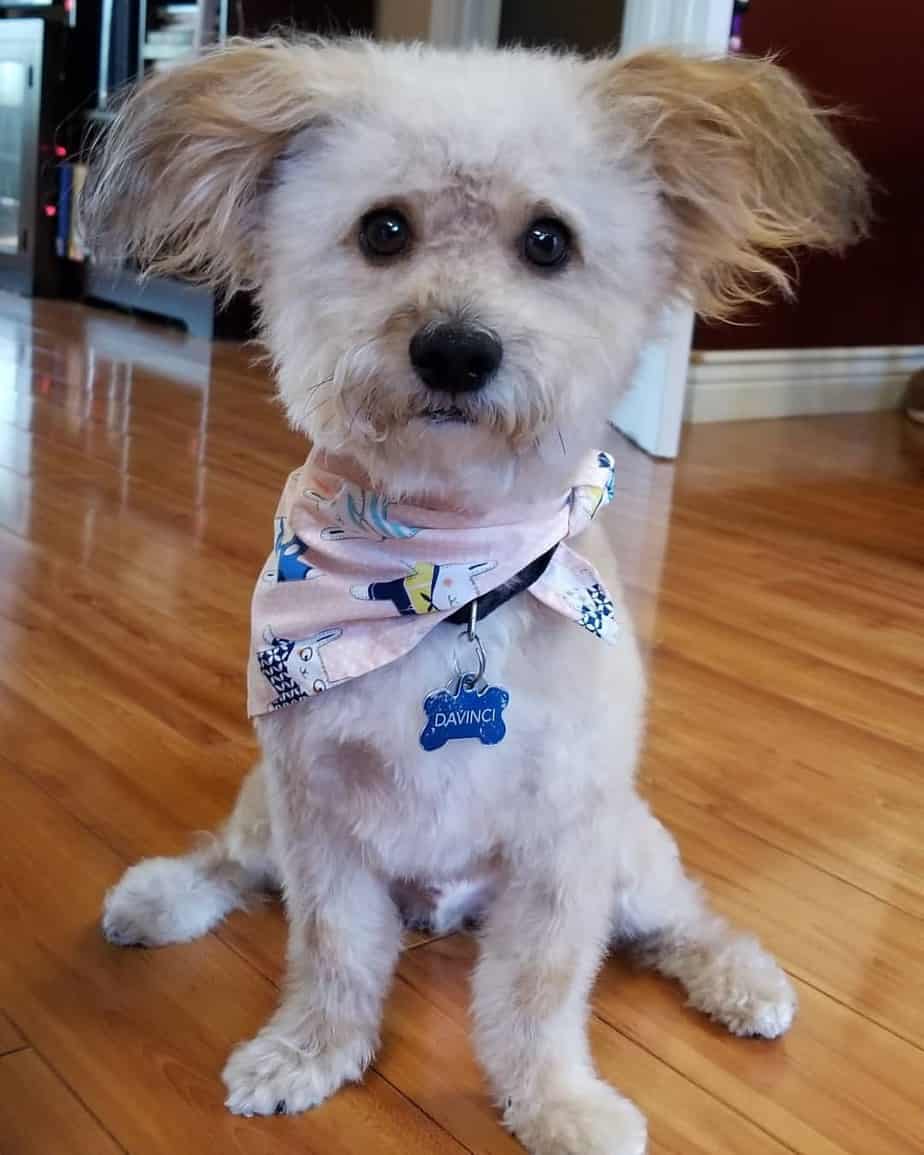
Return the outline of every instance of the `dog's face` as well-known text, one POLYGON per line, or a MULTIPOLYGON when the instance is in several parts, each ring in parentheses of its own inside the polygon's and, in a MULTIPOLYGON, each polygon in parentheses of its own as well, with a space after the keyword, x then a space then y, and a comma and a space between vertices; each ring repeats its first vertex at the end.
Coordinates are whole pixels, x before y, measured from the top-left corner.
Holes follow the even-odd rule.
POLYGON ((289 419, 324 450, 347 457, 389 492, 498 496, 529 463, 561 463, 588 446, 630 378, 639 349, 669 296, 685 291, 714 313, 753 295, 760 282, 786 281, 766 253, 800 243, 839 244, 857 229, 865 201, 859 172, 781 71, 763 62, 688 60, 665 53, 598 62, 526 52, 446 54, 414 48, 270 43, 238 45, 155 81, 126 104, 88 196, 88 222, 156 269, 191 271, 219 283, 254 283, 289 419))
POLYGON ((601 422, 628 380, 637 351, 670 278, 668 226, 655 182, 637 158, 606 146, 585 65, 524 54, 456 56, 393 52, 367 54, 363 98, 350 117, 308 129, 293 140, 275 168, 273 186, 263 202, 265 220, 258 278, 266 331, 290 419, 320 446, 354 456, 377 480, 399 488, 473 488, 478 477, 497 494, 519 458, 533 454, 560 461, 562 440, 580 445, 587 437, 574 426, 601 422))

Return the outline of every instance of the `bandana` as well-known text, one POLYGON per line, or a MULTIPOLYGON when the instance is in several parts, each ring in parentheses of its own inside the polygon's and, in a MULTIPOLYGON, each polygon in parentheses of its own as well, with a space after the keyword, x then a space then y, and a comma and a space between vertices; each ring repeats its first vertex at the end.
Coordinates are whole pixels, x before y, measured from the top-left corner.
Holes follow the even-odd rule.
POLYGON ((544 507, 511 505, 494 510, 491 522, 462 513, 391 502, 309 462, 289 476, 276 511, 274 546, 256 586, 252 603, 252 644, 248 675, 250 717, 285 707, 386 665, 410 651, 440 622, 481 595, 501 586, 557 545, 548 567, 526 592, 602 640, 613 643, 618 632, 613 603, 592 566, 562 542, 581 531, 614 493, 614 460, 608 453, 594 453, 583 463, 573 488, 544 507))

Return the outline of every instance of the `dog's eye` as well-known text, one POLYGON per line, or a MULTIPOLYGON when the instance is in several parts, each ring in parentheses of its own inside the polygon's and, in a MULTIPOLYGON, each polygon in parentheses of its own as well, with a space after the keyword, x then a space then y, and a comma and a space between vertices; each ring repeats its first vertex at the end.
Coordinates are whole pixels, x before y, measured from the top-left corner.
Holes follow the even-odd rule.
POLYGON ((387 208, 373 211, 364 216, 360 224, 360 247, 370 256, 384 258, 396 256, 405 251, 410 241, 410 227, 404 215, 396 209, 387 208))
POLYGON ((570 229, 561 221, 553 218, 541 218, 531 223, 522 238, 522 252, 527 262, 546 269, 563 266, 568 257, 571 245, 570 229))

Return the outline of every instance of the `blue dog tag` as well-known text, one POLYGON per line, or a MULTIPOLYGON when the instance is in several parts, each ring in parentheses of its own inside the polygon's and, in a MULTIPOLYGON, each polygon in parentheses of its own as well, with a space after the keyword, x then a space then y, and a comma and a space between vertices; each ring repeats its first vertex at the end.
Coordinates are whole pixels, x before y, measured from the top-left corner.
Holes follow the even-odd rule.
POLYGON ((502 714, 509 701, 509 693, 501 687, 484 685, 479 690, 471 674, 458 677, 454 690, 446 689, 430 693, 422 705, 427 716, 427 723, 420 736, 421 746, 428 751, 441 749, 448 741, 462 739, 479 739, 484 745, 493 745, 502 741, 507 731, 502 714))

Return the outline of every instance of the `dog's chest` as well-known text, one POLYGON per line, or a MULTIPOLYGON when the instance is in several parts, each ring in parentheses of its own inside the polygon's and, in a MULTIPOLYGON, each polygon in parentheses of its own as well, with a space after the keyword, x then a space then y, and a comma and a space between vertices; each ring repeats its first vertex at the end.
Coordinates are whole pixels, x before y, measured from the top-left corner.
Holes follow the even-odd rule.
MULTIPOLYGON (((426 738, 434 720, 433 694, 447 688, 450 701, 441 703, 445 714, 453 710, 457 662, 466 670, 472 652, 456 626, 441 626, 404 658, 302 705, 289 707, 259 722, 259 733, 266 748, 279 751, 302 779, 313 805, 335 826, 358 839, 388 873, 441 877, 464 871, 473 860, 489 855, 523 817, 524 806, 566 806, 581 777, 603 761, 614 682, 605 672, 621 665, 618 649, 586 635, 578 625, 536 607, 529 595, 521 595, 478 627, 487 655, 487 685, 510 696, 502 713, 506 732, 501 740, 485 742, 471 711, 479 707, 462 698, 457 704, 460 716, 444 726, 456 734, 435 748, 426 738)), ((496 739, 494 715, 480 728, 496 739)), ((481 701, 497 713, 497 695, 488 694, 481 701)))
MULTIPOLYGON (((313 802, 337 826, 357 838, 389 874, 445 876, 465 869, 473 859, 488 854, 500 837, 503 816, 510 808, 521 774, 519 742, 510 733, 499 743, 485 744, 476 736, 449 740, 436 749, 426 749, 420 739, 432 722, 424 703, 436 691, 455 688, 454 656, 465 661, 465 646, 456 647, 458 627, 439 627, 427 641, 398 662, 328 693, 301 714, 314 735, 301 766, 313 802)), ((490 621, 482 628, 499 680, 508 672, 500 649, 501 631, 488 638, 490 621)), ((464 717, 457 730, 479 728, 464 717)), ((303 728, 292 710, 296 730, 303 728)))

